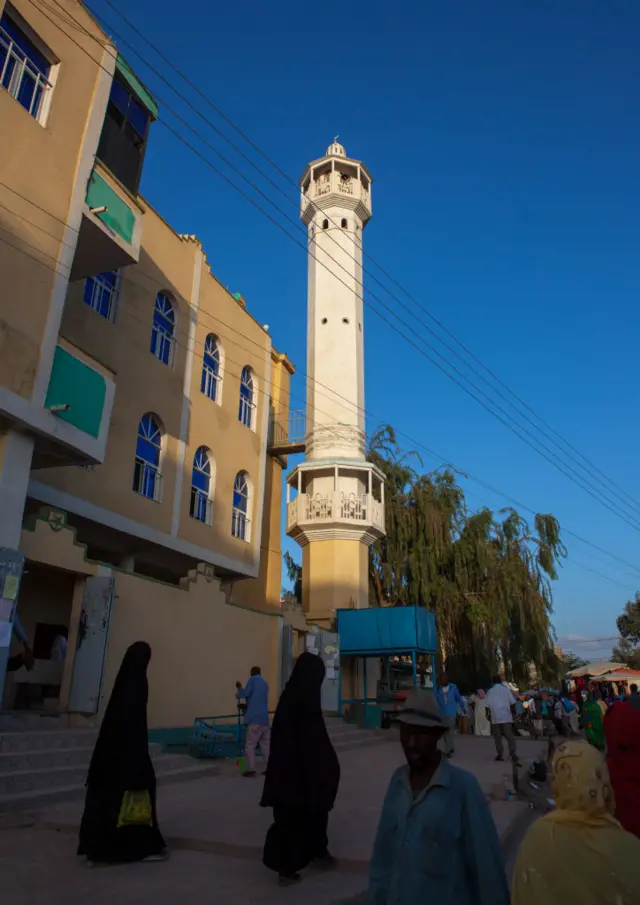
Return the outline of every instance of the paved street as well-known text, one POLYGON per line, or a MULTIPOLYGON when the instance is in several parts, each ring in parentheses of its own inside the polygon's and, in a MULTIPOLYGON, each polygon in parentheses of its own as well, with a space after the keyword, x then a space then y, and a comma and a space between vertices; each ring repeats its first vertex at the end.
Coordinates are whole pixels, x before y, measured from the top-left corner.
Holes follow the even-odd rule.
MULTIPOLYGON (((173 853, 168 863, 89 869, 75 857, 76 834, 83 803, 69 802, 49 807, 20 820, 8 814, 0 829, 0 860, 4 891, 12 905, 70 905, 91 900, 92 905, 175 902, 177 898, 187 901, 213 898, 217 905, 233 905, 249 899, 257 905, 270 905, 283 898, 274 878, 260 863, 261 846, 272 815, 258 806, 261 780, 244 780, 231 764, 225 764, 219 776, 159 788, 159 814, 162 829, 173 853)), ((403 758, 397 741, 388 741, 341 753, 342 779, 338 801, 330 823, 330 848, 341 861, 338 872, 324 873, 309 869, 301 886, 285 891, 289 902, 310 904, 351 901, 365 889, 367 866, 383 797, 390 775, 403 758)), ((495 763, 491 739, 459 738, 455 764, 473 770, 487 793, 510 766, 495 763)), ((494 801, 491 808, 501 837, 505 839, 528 819, 528 806, 518 802, 494 801)), ((521 758, 526 761, 537 755, 540 745, 533 742, 520 742, 521 758)))

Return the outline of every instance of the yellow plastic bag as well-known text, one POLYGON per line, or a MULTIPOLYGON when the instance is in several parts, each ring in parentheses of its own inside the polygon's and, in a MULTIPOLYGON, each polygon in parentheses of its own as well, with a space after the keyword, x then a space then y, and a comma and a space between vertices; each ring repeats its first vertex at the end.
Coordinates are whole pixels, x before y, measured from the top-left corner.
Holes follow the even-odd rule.
POLYGON ((146 789, 142 791, 126 791, 123 797, 117 824, 117 828, 132 826, 153 826, 151 798, 149 793, 146 789))

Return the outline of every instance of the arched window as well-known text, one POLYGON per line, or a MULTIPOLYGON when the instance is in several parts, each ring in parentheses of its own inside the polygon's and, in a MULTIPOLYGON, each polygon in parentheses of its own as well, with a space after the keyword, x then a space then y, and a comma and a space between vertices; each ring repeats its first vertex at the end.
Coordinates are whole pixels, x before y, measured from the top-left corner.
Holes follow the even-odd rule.
POLYGON ((149 499, 160 502, 162 497, 162 477, 160 470, 163 431, 158 418, 151 413, 146 413, 139 421, 136 449, 133 483, 133 491, 149 499))
POLYGON ((220 380, 220 350, 216 338, 213 334, 209 334, 206 338, 203 359, 203 364, 201 382, 201 392, 213 401, 217 401, 218 395, 218 384, 220 380))
POLYGON ((153 355, 165 364, 172 366, 174 359, 175 337, 175 314, 172 302, 168 295, 159 292, 156 297, 154 311, 150 350, 153 355))
POLYGON ((341 223, 341 228, 346 229, 348 226, 348 222, 346 218, 342 218, 341 223))
POLYGON ((212 503, 211 492, 212 470, 209 450, 203 446, 196 450, 194 457, 192 472, 192 482, 190 502, 190 513, 191 517, 208 525, 212 525, 212 503))
POLYGON ((251 497, 251 485, 249 476, 246 472, 242 471, 236 475, 234 484, 233 499, 232 522, 232 536, 248 543, 250 537, 250 520, 249 516, 251 497))
POLYGON ((242 371, 240 389, 239 412, 239 421, 253 430, 255 423, 255 411, 256 407, 255 398, 255 386, 254 379, 250 366, 245 366, 242 371))
POLYGON ((83 298, 86 304, 103 317, 113 323, 115 319, 119 293, 120 277, 119 270, 102 273, 87 279, 85 285, 83 298))
POLYGON ((324 219, 322 223, 322 229, 324 230, 328 229, 329 225, 329 223, 328 219, 324 219))

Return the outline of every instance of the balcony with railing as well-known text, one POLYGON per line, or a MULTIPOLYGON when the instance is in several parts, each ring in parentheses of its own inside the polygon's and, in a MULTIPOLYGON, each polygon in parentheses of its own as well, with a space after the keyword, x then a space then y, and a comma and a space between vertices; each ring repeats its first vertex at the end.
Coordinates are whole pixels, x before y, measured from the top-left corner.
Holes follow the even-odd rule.
POLYGON ((52 84, 49 80, 50 65, 25 36, 14 24, 3 17, 2 22, 18 34, 13 34, 0 24, 0 85, 37 121, 44 125, 50 92, 52 91, 52 84), (19 35, 22 42, 31 52, 32 59, 15 38, 19 35))
POLYGON ((248 543, 250 539, 250 521, 245 512, 241 509, 237 507, 234 507, 232 513, 232 536, 240 540, 248 543))
POLYGON ((369 191, 355 175, 335 171, 319 175, 316 179, 311 179, 304 193, 307 199, 317 199, 331 193, 335 193, 352 197, 356 199, 360 199, 367 205, 369 200, 369 191))
POLYGON ((343 526, 366 525, 371 527, 376 534, 384 534, 385 519, 384 504, 370 493, 364 494, 346 494, 341 491, 334 491, 327 494, 319 494, 311 495, 300 493, 287 504, 287 532, 295 535, 309 526, 321 524, 343 526))
POLYGON ((134 469, 133 490, 140 495, 156 502, 162 502, 162 474, 153 466, 140 457, 136 457, 134 469))
POLYGON ((270 417, 268 448, 269 453, 275 456, 301 453, 305 451, 306 437, 306 415, 304 411, 290 411, 284 414, 278 415, 272 413, 270 417))
POLYGON ((208 493, 192 485, 190 501, 190 514, 192 518, 209 526, 213 525, 213 502, 208 493))

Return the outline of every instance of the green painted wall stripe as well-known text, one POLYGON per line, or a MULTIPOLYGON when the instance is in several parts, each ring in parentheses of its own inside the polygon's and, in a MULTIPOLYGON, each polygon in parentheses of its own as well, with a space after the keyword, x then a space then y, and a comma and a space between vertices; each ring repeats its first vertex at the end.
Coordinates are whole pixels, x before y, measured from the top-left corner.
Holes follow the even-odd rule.
POLYGON ((104 377, 63 348, 58 346, 55 351, 52 370, 44 408, 60 405, 70 405, 69 411, 56 412, 56 416, 95 438, 99 435, 106 394, 106 382, 104 377))
POLYGON ((122 55, 118 54, 116 61, 116 69, 127 84, 154 119, 158 119, 159 111, 158 105, 147 88, 142 83, 135 74, 122 55))
POLYGON ((95 215, 126 242, 131 244, 134 232, 136 219, 133 210, 122 200, 114 189, 94 170, 89 182, 86 198, 87 205, 91 208, 107 207, 106 212, 95 215))

